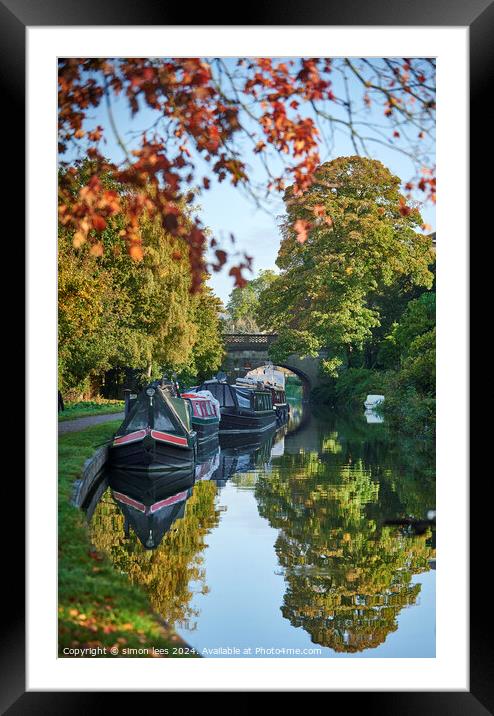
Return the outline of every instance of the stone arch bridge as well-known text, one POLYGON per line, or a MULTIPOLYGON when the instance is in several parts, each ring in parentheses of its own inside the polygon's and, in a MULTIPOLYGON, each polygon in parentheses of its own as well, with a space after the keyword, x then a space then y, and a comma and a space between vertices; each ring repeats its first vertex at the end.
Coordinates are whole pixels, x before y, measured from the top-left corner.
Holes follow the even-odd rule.
MULTIPOLYGON (((277 339, 277 334, 224 334, 226 353, 222 368, 228 374, 242 376, 249 370, 262 366, 271 361, 269 354, 269 347, 277 339)), ((292 354, 282 362, 275 362, 278 366, 283 367, 293 372, 301 379, 304 390, 304 397, 308 398, 311 390, 319 385, 320 381, 319 370, 319 363, 322 353, 318 358, 306 357, 302 358, 296 354, 292 354)))

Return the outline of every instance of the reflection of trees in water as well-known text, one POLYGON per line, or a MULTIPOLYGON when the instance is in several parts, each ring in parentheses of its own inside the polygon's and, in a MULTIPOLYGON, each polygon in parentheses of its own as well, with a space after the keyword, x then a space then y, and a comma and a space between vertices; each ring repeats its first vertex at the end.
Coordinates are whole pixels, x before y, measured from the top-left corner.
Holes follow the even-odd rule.
MULTIPOLYGON (((375 647, 384 642, 388 634, 397 629, 397 617, 404 605, 415 604, 421 585, 411 583, 412 575, 427 571, 434 552, 430 545, 430 533, 412 537, 405 536, 395 528, 379 526, 378 515, 387 515, 390 509, 407 513, 409 495, 401 483, 402 477, 390 454, 384 462, 369 460, 369 446, 351 436, 343 439, 339 430, 327 425, 321 432, 321 451, 286 454, 274 461, 272 472, 258 480, 256 490, 260 514, 281 531, 275 546, 279 561, 285 572, 287 587, 282 608, 283 615, 293 626, 301 626, 310 634, 312 641, 340 652, 356 652, 375 647)), ((411 503, 416 507, 425 497, 412 491, 411 503)), ((386 445, 372 446, 380 452, 379 460, 383 460, 386 445)))
POLYGON ((124 538, 124 518, 108 491, 97 506, 91 522, 91 539, 96 548, 107 553, 116 569, 126 573, 131 582, 141 585, 147 592, 153 609, 171 624, 189 620, 198 614, 189 606, 193 594, 189 585, 195 582, 195 591, 208 592, 201 553, 205 547, 204 536, 218 524, 219 512, 215 508, 216 483, 208 481, 196 483, 186 505, 184 517, 177 520, 156 549, 151 551, 144 549, 132 530, 128 539, 124 538))
POLYGON ((390 517, 407 515, 419 518, 424 517, 427 510, 435 507, 435 443, 431 440, 418 440, 400 435, 393 431, 385 424, 367 424, 363 415, 347 414, 339 414, 319 408, 316 414, 319 419, 312 427, 318 431, 318 442, 324 452, 340 452, 340 464, 351 464, 360 459, 372 472, 373 479, 380 483, 380 498, 378 508, 387 510, 390 517), (336 445, 336 450, 326 450, 329 441, 336 445))

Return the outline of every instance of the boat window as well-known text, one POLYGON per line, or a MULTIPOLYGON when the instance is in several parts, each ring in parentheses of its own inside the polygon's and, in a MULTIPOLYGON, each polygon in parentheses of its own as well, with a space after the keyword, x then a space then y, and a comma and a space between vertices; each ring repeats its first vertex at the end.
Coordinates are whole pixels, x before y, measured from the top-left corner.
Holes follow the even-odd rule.
POLYGON ((234 397, 233 397, 231 388, 225 384, 224 388, 225 392, 225 396, 224 405, 229 407, 235 405, 234 397))
POLYGON ((176 431, 175 427, 169 416, 167 406, 160 402, 155 406, 154 417, 154 429, 161 431, 174 432, 176 431))
POLYGON ((266 393, 255 393, 255 409, 261 411, 268 410, 272 409, 272 403, 270 394, 266 393))
POLYGON ((130 419, 125 428, 124 433, 128 433, 143 429, 145 429, 148 425, 148 418, 149 414, 148 407, 148 400, 140 400, 135 407, 135 413, 133 410, 130 416, 130 419))
POLYGON ((213 384, 206 384, 206 386, 202 386, 203 388, 209 390, 216 398, 218 395, 218 388, 221 387, 216 384, 212 383, 213 384))
POLYGON ((237 389, 236 391, 239 407, 244 408, 251 408, 251 395, 250 391, 246 390, 237 389))
POLYGON ((169 400, 179 418, 187 430, 191 430, 192 407, 189 402, 180 398, 176 398, 172 397, 169 400))

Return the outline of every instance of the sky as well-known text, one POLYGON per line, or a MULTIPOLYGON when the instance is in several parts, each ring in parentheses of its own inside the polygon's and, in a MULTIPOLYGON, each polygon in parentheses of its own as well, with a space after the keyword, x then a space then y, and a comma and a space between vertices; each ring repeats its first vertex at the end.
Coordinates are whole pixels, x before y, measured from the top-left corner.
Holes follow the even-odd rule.
MULTIPOLYGON (((208 175, 212 178, 210 191, 204 191, 198 201, 199 215, 204 226, 208 228, 230 255, 230 261, 221 272, 213 273, 209 283, 225 304, 233 287, 233 279, 228 274, 228 265, 236 264, 234 252, 246 253, 253 257, 253 274, 245 273, 246 278, 254 278, 261 269, 276 269, 275 263, 280 242, 279 219, 285 209, 280 195, 273 193, 263 200, 262 208, 257 206, 253 199, 226 181, 218 184, 209 170, 208 175), (235 246, 231 245, 230 234, 235 236, 235 246)), ((113 107, 115 122, 121 135, 129 146, 136 142, 141 131, 152 124, 156 115, 147 109, 143 109, 133 118, 125 100, 114 98, 113 107)), ((414 175, 414 168, 409 158, 387 146, 373 143, 371 157, 381 161, 405 183, 414 175)), ((321 135, 328 140, 320 144, 320 155, 323 162, 342 156, 355 154, 350 138, 340 130, 330 134, 327 125, 319 125, 321 135)), ((99 124, 105 129, 105 143, 100 150, 112 161, 122 161, 123 155, 111 131, 106 106, 104 102, 96 110, 92 111, 84 127, 88 129, 99 124)), ((243 159, 248 165, 250 179, 253 185, 266 183, 266 176, 260 162, 247 146, 243 159)), ((420 208, 425 223, 435 230, 435 211, 432 205, 423 204, 420 208)), ((351 95, 361 100, 362 88, 355 85, 349 89, 351 95)), ((373 110, 362 109, 362 120, 371 117, 374 122, 377 118, 373 110)), ((336 95, 342 89, 336 76, 332 87, 336 95)), ((206 175, 206 165, 200 158, 204 171, 198 171, 198 176, 206 175)), ((72 152, 64 155, 62 159, 71 159, 75 156, 72 152)), ((279 159, 274 157, 274 166, 280 166, 279 159)), ((301 113, 305 113, 305 108, 300 106, 301 113)), ((379 121, 383 115, 380 110, 379 121)), ((338 109, 333 109, 337 116, 338 109)))

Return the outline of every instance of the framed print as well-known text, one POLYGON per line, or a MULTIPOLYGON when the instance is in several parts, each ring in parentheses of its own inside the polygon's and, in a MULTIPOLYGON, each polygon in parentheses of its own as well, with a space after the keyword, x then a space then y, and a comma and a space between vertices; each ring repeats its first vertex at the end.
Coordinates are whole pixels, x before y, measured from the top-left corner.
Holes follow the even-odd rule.
MULTIPOLYGON (((26 161, 9 162, 8 181, 26 185, 26 579, 11 577, 12 609, 3 646, 2 705, 6 713, 86 712, 109 692, 324 691, 382 713, 492 713, 486 621, 468 591, 471 560, 480 552, 487 507, 468 477, 468 229, 470 202, 488 206, 484 183, 468 195, 469 162, 488 153, 484 109, 492 57, 493 9, 486 0, 468 6, 393 2, 356 6, 310 3, 295 9, 270 4, 241 25, 217 24, 200 11, 195 25, 183 25, 178 14, 150 2, 92 4, 0 0, 5 118, 26 127, 26 161), (469 536, 469 504, 475 504, 474 528, 469 536)), ((7 504, 19 504, 18 484, 7 504)))

